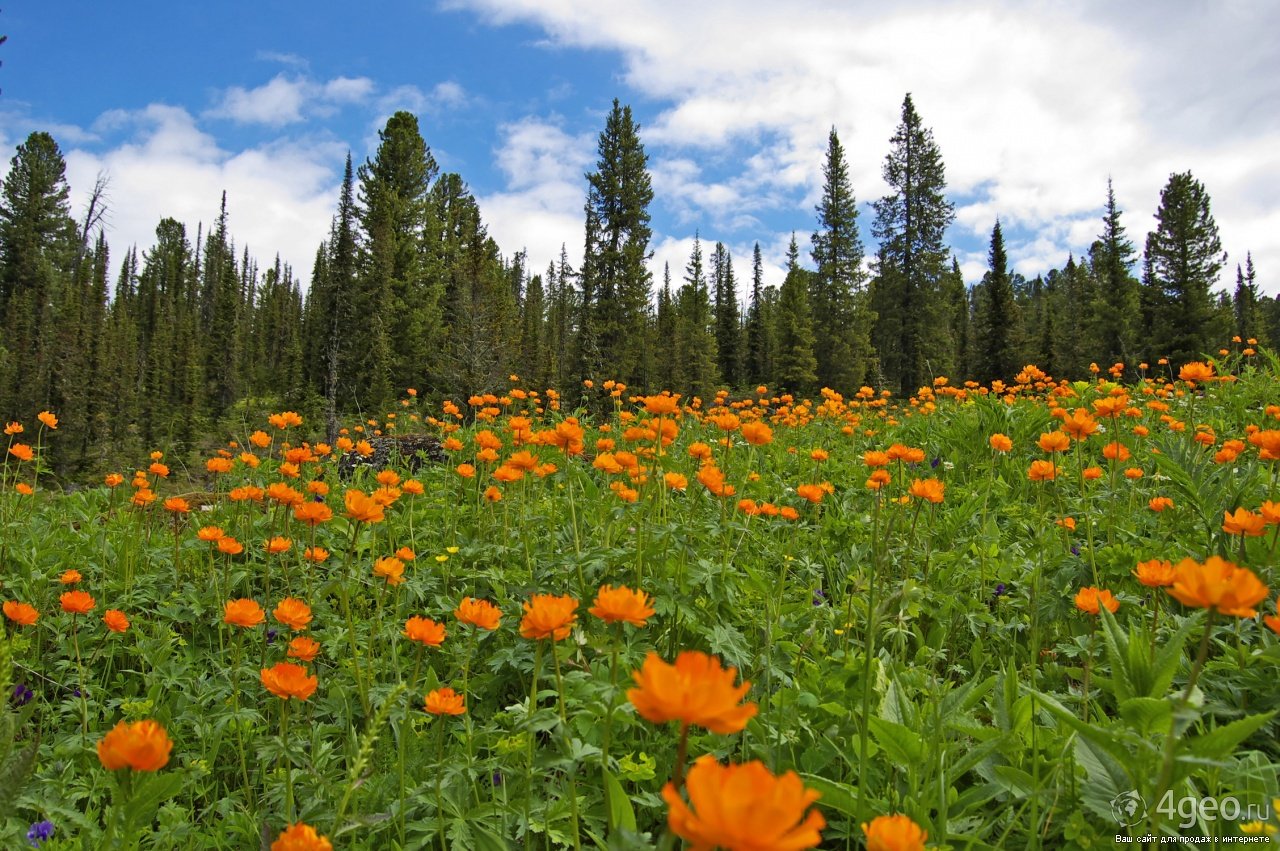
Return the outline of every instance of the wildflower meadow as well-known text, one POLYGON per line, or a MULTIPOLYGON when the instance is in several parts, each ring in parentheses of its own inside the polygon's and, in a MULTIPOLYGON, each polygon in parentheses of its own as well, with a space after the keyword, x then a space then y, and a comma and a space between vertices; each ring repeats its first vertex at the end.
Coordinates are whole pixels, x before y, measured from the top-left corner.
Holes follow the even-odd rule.
POLYGON ((1209 360, 1106 370, 1085 381, 1059 381, 1028 365, 1012 384, 955 386, 941 377, 907 400, 869 389, 802 400, 761 388, 707 399, 632 394, 617 382, 535 391, 513 374, 506 392, 450 401, 404 392, 395 409, 347 426, 328 444, 320 423, 282 411, 194 454, 115 459, 119 470, 91 487, 61 487, 41 461, 61 435, 58 411, 6 425, 0 499, 0 688, 0 847, 240 849, 801 848, 958 849, 1144 847, 1175 836, 1270 842, 1280 824, 1278 541, 1280 537, 1280 358, 1240 341, 1209 360), (339 459, 374 455, 374 442, 412 435, 437 438, 446 462, 403 453, 340 476, 339 459))

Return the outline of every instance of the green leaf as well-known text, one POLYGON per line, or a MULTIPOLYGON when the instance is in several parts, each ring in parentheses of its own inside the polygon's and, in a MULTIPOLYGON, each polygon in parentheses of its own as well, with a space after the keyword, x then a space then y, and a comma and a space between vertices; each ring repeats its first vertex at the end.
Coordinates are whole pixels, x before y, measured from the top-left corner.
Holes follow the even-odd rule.
POLYGON ((180 774, 171 772, 162 774, 156 773, 139 780, 135 772, 135 782, 132 794, 122 810, 126 832, 130 833, 150 825, 160 804, 181 792, 184 777, 180 774))
POLYGON ((637 826, 635 814, 630 799, 619 782, 606 767, 603 771, 605 793, 608 804, 608 821, 610 832, 621 828, 631 831, 636 831, 637 826))
POLYGON ((1230 723, 1187 742, 1187 750, 1196 756, 1208 759, 1224 759, 1242 742, 1273 719, 1276 713, 1272 712, 1250 716, 1230 723))
POLYGON ((1119 703, 1118 710, 1119 714, 1134 730, 1143 735, 1167 732, 1172 721, 1172 706, 1167 699, 1147 697, 1136 697, 1119 703))
POLYGON ((881 718, 872 718, 869 721, 870 730, 876 741, 896 764, 905 767, 916 766, 922 760, 924 749, 921 737, 903 725, 881 718))

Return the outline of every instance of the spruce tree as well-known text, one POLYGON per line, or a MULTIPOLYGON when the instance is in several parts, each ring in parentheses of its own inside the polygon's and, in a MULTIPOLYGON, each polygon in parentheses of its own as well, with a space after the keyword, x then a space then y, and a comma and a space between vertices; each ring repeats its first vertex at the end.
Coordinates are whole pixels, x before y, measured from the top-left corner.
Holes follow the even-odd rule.
POLYGON ((776 312, 777 330, 776 380, 783 390, 796 394, 805 394, 814 391, 817 380, 817 360, 814 352, 815 340, 812 315, 808 301, 808 272, 800 267, 798 257, 799 249, 793 232, 787 255, 787 273, 780 291, 776 312))
POLYGON ((649 207, 653 194, 646 156, 630 106, 622 107, 616 99, 599 138, 596 170, 588 174, 584 258, 581 274, 582 310, 579 367, 585 379, 607 367, 609 376, 628 384, 638 383, 643 365, 643 348, 650 301, 651 280, 647 265, 651 235, 649 207))
POLYGON ((1258 305, 1259 297, 1256 281, 1256 274, 1250 251, 1246 256, 1246 261, 1244 270, 1237 264, 1237 280, 1233 303, 1235 327, 1235 335, 1240 337, 1242 341, 1259 338, 1261 334, 1258 305))
POLYGON ((1019 368, 1014 340, 1018 316, 1012 279, 1009 272, 1001 227, 998 218, 992 230, 989 249, 989 271, 983 278, 983 311, 980 317, 981 338, 979 342, 979 379, 985 384, 997 379, 1009 382, 1019 368))
POLYGON ((1098 249, 1092 258, 1092 266, 1098 281, 1101 310, 1097 311, 1098 329, 1101 347, 1097 355, 1109 364, 1117 362, 1129 363, 1137 355, 1137 334, 1140 318, 1138 282, 1130 273, 1137 251, 1125 235, 1111 182, 1108 178, 1106 210, 1103 233, 1099 236, 1098 249))
POLYGON ((1225 259, 1206 189, 1190 172, 1171 175, 1162 193, 1156 216, 1157 228, 1148 234, 1145 251, 1148 277, 1145 283, 1152 290, 1154 310, 1152 336, 1153 356, 1167 355, 1174 366, 1197 359, 1216 346, 1212 334, 1216 306, 1211 294, 1225 259))
POLYGON ((771 306, 766 296, 763 280, 763 264, 760 246, 757 241, 753 248, 751 296, 747 314, 745 380, 750 385, 766 384, 773 379, 776 350, 776 318, 772 315, 771 306))
POLYGON ((824 182, 823 194, 817 207, 818 229, 812 236, 812 257, 817 270, 810 278, 809 302, 813 313, 818 383, 847 393, 857 389, 873 369, 874 352, 871 345, 872 314, 863 261, 864 251, 858 228, 858 209, 842 147, 834 127, 829 134, 827 154, 823 168, 824 182))
POLYGON ((875 203, 876 216, 872 232, 880 242, 872 291, 872 309, 876 316, 874 339, 887 382, 904 393, 913 393, 925 378, 931 333, 929 318, 934 315, 949 252, 942 239, 954 216, 953 204, 945 199, 945 167, 931 131, 924 127, 909 94, 904 99, 899 126, 891 140, 891 147, 883 168, 883 176, 892 191, 875 203))
POLYGON ((714 297, 713 306, 719 372, 722 383, 730 387, 738 386, 742 379, 742 322, 737 300, 736 283, 733 271, 731 254, 722 243, 717 242, 712 255, 712 276, 714 283, 713 293, 714 297))
POLYGON ((677 301, 677 333, 680 377, 684 380, 681 389, 689 395, 708 399, 714 392, 718 383, 716 339, 713 332, 712 310, 699 236, 695 235, 694 243, 686 269, 685 283, 680 290, 677 301))

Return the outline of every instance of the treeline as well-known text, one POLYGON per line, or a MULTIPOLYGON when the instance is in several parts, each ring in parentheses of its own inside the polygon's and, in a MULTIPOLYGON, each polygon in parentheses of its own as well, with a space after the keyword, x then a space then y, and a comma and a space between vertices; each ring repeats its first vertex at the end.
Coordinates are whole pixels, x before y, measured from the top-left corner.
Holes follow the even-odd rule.
POLYGON ((459 175, 440 172, 411 113, 391 116, 374 157, 354 169, 349 156, 330 233, 317 251, 308 287, 280 259, 265 267, 234 245, 225 195, 214 225, 191 232, 172 218, 159 222, 153 247, 112 258, 102 232, 106 183, 98 181, 81 220, 72 219, 63 156, 51 135, 34 132, 16 151, 0 199, 0 418, 29 421, 39 409, 57 410, 63 424, 53 460, 64 473, 96 468, 109 456, 159 446, 187 446, 265 408, 290 407, 335 426, 340 413, 380 417, 409 386, 428 399, 504 390, 513 371, 529 386, 569 388, 588 378, 619 380, 635 391, 665 388, 706 398, 722 386, 742 391, 760 384, 803 395, 827 386, 847 395, 865 384, 905 395, 943 374, 955 381, 1009 379, 1027 362, 1058 376, 1086 376, 1090 364, 1194 360, 1229 338, 1280 340, 1280 302, 1259 294, 1252 259, 1237 267, 1234 292, 1213 292, 1226 262, 1206 190, 1189 172, 1170 176, 1141 254, 1128 236, 1109 181, 1097 239, 1086 254, 1030 281, 1010 269, 999 221, 993 222, 987 274, 968 287, 944 236, 954 217, 941 152, 907 95, 882 170, 891 193, 874 202, 870 231, 879 248, 868 255, 844 150, 832 129, 823 166, 824 188, 806 251, 793 233, 783 282, 765 283, 760 245, 754 247, 750 282, 739 282, 727 247, 697 238, 686 266, 654 282, 649 271, 651 182, 632 110, 615 102, 599 138, 597 167, 587 177, 583 262, 574 270, 565 252, 544 271, 527 269, 523 252, 506 257, 486 231, 477 202, 459 175))

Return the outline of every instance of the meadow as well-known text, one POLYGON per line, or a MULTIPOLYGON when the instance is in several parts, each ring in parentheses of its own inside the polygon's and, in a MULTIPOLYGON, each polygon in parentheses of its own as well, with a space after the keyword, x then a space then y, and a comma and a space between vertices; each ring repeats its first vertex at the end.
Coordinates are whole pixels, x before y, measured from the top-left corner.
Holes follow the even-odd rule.
POLYGON ((1277 546, 1280 535, 1280 358, 1237 342, 1205 362, 1097 370, 1091 381, 1058 381, 1028 365, 1011 384, 955 386, 941 377, 908 400, 870 390, 800 399, 768 390, 706 400, 634 395, 614 382, 537 392, 512 375, 506 392, 428 406, 410 389, 393 412, 346 428, 332 446, 318 441, 319 425, 282 411, 200 457, 131 458, 96 487, 62 490, 42 466, 42 454, 59 437, 57 411, 7 427, 0 497, 0 687, 0 847, 56 849, 595 848, 1096 848, 1161 836, 1270 839, 1280 827, 1277 546), (372 453, 375 436, 436 435, 449 462, 402 458, 340 478, 337 458, 372 453))

